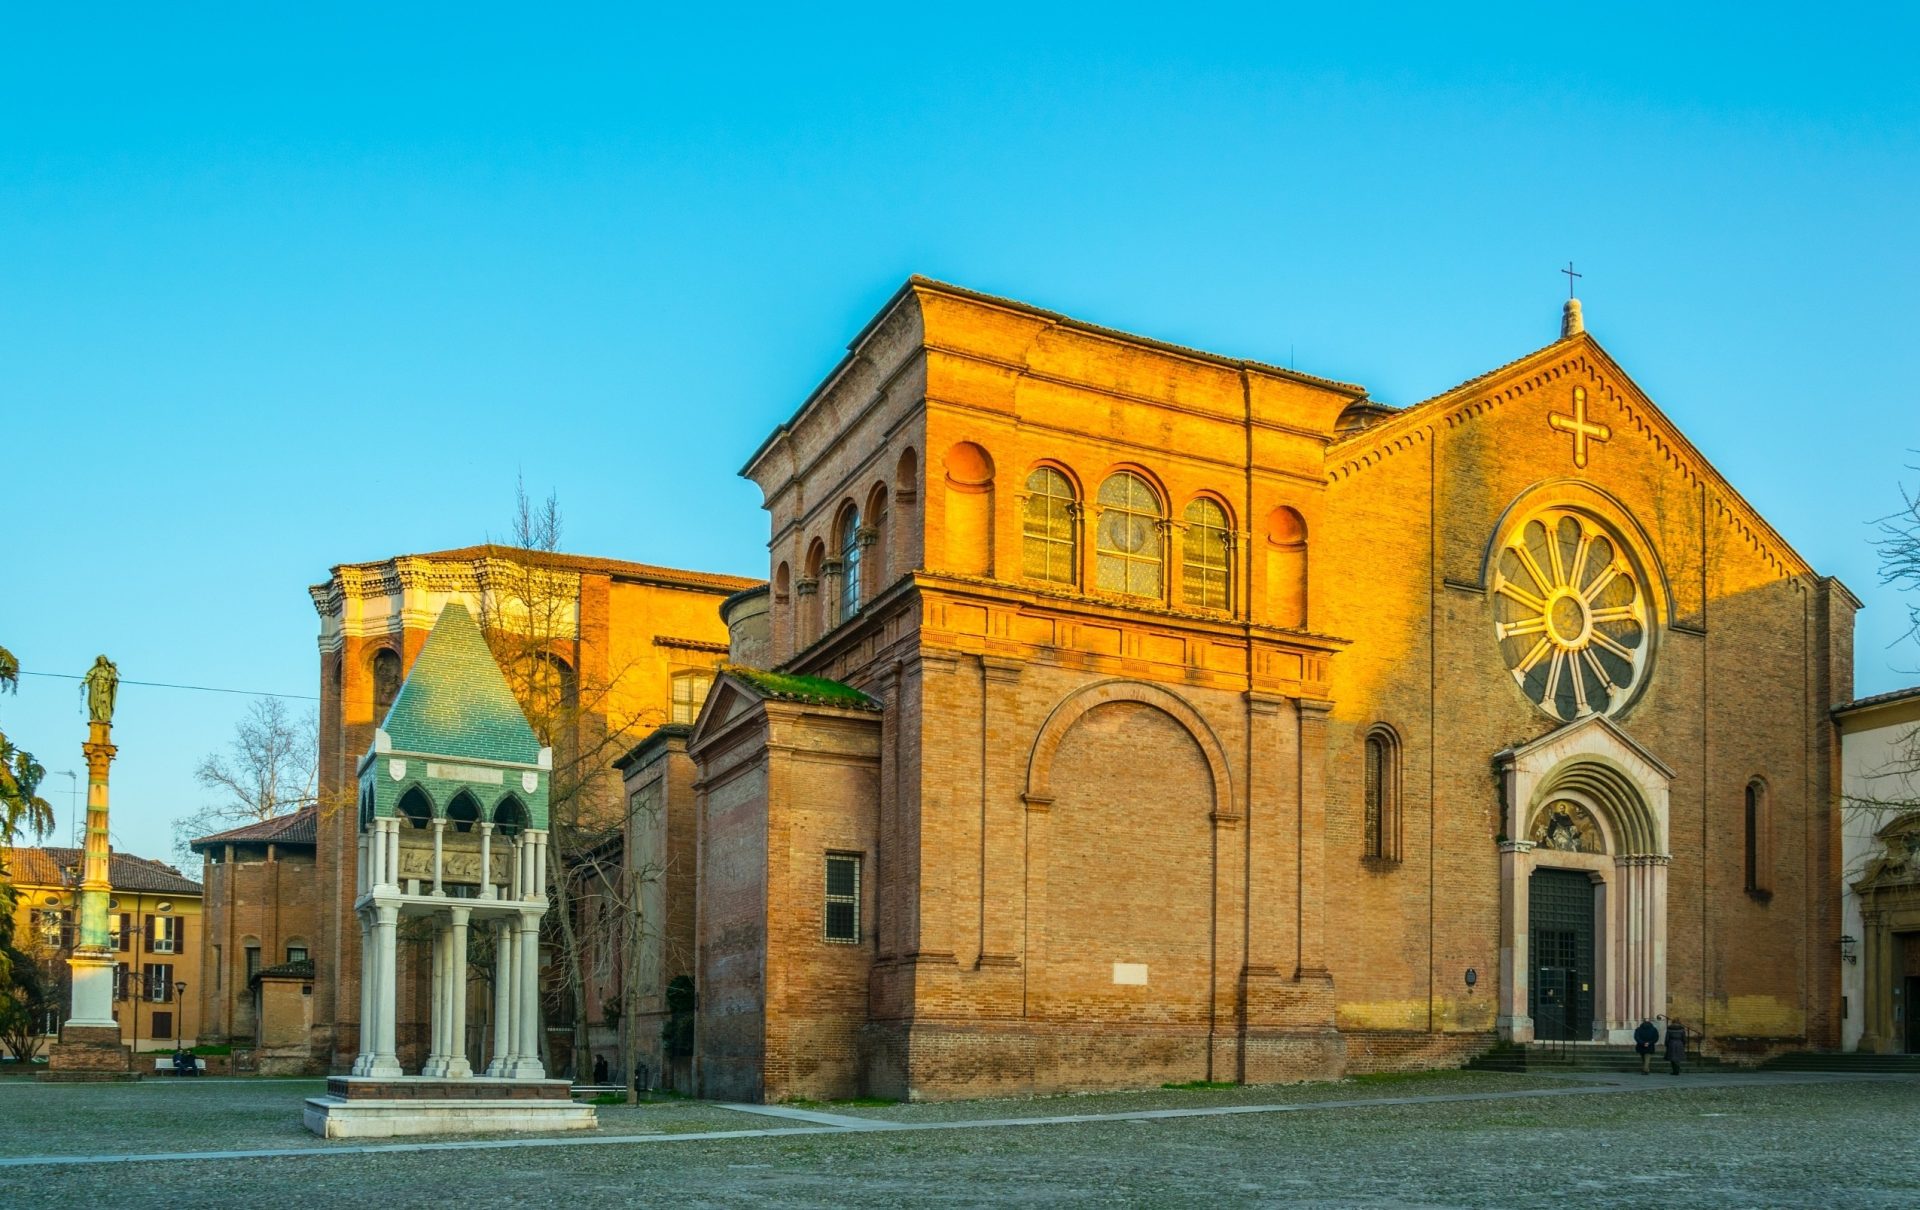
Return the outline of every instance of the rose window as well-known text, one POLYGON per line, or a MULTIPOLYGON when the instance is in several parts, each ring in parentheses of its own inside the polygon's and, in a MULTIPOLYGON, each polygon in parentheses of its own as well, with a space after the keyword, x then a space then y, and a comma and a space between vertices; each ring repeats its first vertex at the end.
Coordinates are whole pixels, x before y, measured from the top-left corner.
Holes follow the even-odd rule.
POLYGON ((1625 705, 1645 675, 1648 653, 1648 611, 1643 583, 1619 543, 1584 515, 1555 510, 1530 519, 1507 539, 1498 554, 1493 589, 1496 633, 1506 665, 1525 694, 1548 713, 1565 722, 1593 713, 1612 713, 1625 705))

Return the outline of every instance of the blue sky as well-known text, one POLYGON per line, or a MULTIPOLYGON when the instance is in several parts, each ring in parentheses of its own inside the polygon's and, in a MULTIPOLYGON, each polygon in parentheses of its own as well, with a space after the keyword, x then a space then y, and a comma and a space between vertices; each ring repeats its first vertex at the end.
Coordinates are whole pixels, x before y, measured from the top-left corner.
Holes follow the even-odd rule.
MULTIPOLYGON (((8 549, 0 638, 32 670, 79 673, 104 650, 134 679, 313 694, 316 619, 304 591, 335 563, 467 543, 504 532, 517 477, 560 496, 570 549, 677 565, 765 575, 759 494, 734 473, 909 272, 921 272, 1152 336, 1367 384, 1386 402, 1408 403, 1551 340, 1573 259, 1590 329, 1802 554, 1861 594, 1856 689, 1865 694, 1920 679, 1899 598, 1878 586, 1867 521, 1896 507, 1920 433, 1909 365, 1920 258, 1913 232, 1920 145, 1914 11, 1612 7, 1207 9, 717 9, 713 16, 471 5, 428 7, 17 9, 0 28, 0 396, 8 549)), ((201 802, 190 769, 227 740, 245 697, 129 687, 116 728, 115 837, 121 848, 164 854, 171 819, 201 802)), ((53 769, 78 769, 84 718, 73 682, 30 677, 0 705, 0 724, 53 769)))

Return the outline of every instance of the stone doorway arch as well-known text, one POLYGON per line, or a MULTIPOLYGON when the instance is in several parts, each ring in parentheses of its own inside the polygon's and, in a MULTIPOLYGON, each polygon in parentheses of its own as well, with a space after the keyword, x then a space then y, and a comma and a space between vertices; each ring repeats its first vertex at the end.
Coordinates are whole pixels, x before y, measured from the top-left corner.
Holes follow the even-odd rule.
POLYGON ((1503 828, 1499 846, 1501 863, 1500 1008, 1497 1025, 1502 1040, 1525 1042, 1536 1037, 1531 887, 1537 870, 1584 873, 1594 886, 1590 1019, 1591 1040, 1625 1043, 1640 1020, 1660 1016, 1666 1011, 1666 923, 1670 770, 1605 717, 1589 716, 1495 757, 1503 792, 1503 828))

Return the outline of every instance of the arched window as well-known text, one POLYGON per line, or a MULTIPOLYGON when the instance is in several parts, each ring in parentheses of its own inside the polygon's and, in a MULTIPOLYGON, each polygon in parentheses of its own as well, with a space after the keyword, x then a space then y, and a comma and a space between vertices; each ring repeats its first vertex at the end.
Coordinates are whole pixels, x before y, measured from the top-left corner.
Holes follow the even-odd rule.
POLYGON ((861 569, 860 514, 857 507, 850 505, 842 511, 837 536, 837 544, 841 561, 840 596, 837 617, 841 622, 850 619, 858 612, 861 599, 861 569))
POLYGON ((1363 849, 1365 858, 1382 861, 1398 861, 1400 857, 1400 795, 1401 783, 1398 738, 1390 728, 1378 725, 1368 733, 1365 741, 1363 849))
POLYGON ((1216 501, 1200 497, 1186 507, 1182 573, 1183 599, 1186 605, 1201 609, 1227 611, 1232 607, 1232 537, 1225 511, 1216 501))
POLYGON ((374 653, 371 670, 372 674, 374 714, 376 721, 382 720, 399 692, 403 679, 401 657, 391 648, 382 647, 374 653))
POLYGON ((1744 816, 1744 835, 1745 889, 1751 894, 1766 895, 1771 891, 1771 833, 1770 808, 1767 785, 1761 778, 1754 778, 1745 787, 1744 816))
POLYGON ((462 790, 450 803, 446 812, 446 817, 451 824, 453 831, 460 833, 470 833, 480 817, 479 805, 470 793, 462 790))
POLYGON ((1077 524, 1078 502, 1072 483, 1065 474, 1055 468, 1043 466, 1032 471, 1026 481, 1027 494, 1023 510, 1023 574, 1030 579, 1071 585, 1077 578, 1077 524))
POLYGON ((529 819, 526 809, 517 797, 509 794, 494 807, 493 820, 496 833, 510 839, 515 837, 528 826, 529 819))
POLYGON ((1156 491, 1140 475, 1123 471, 1109 476, 1098 492, 1099 515, 1096 546, 1098 587, 1105 591, 1140 597, 1158 598, 1162 596, 1162 504, 1156 491))
POLYGON ((891 572, 892 558, 890 551, 889 500, 886 486, 883 482, 875 485, 869 493, 866 511, 868 542, 869 549, 863 561, 863 599, 871 599, 887 586, 891 572))
POLYGON ((431 803, 427 796, 419 787, 415 786, 409 789, 402 797, 397 807, 397 814, 406 820, 414 828, 423 829, 429 826, 433 813, 431 803))

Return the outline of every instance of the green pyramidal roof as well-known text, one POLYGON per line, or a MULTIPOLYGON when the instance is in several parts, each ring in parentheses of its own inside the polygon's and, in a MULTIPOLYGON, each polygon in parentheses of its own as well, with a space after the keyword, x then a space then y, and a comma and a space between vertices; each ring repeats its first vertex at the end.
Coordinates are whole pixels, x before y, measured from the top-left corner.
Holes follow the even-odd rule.
POLYGON ((476 622, 463 604, 445 605, 381 726, 395 751, 461 757, 530 765, 538 764, 541 745, 512 694, 476 622))

